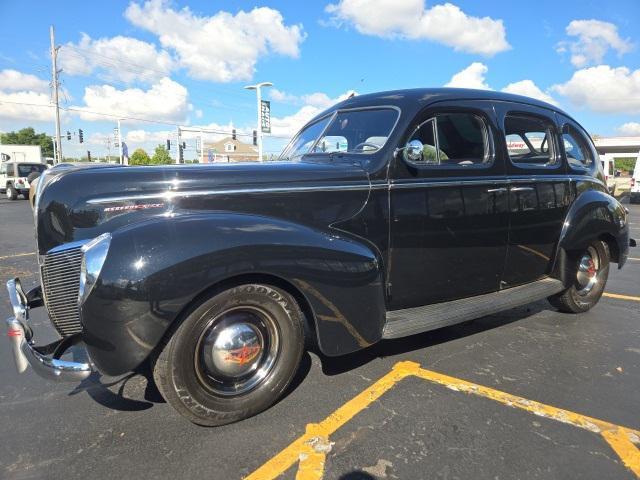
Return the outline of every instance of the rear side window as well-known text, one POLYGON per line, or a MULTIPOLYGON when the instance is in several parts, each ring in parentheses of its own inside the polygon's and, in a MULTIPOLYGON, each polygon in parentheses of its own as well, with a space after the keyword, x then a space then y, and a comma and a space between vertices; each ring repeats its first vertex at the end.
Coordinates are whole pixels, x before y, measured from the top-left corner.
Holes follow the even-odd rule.
POLYGON ((418 140, 423 146, 421 160, 410 163, 428 166, 459 167, 478 165, 489 166, 492 161, 488 130, 487 125, 481 117, 471 113, 445 113, 438 114, 419 125, 410 136, 409 141, 418 140))
POLYGON ((13 164, 10 164, 6 166, 7 177, 8 176, 10 177, 15 176, 15 169, 13 164))
POLYGON ((574 128, 569 125, 564 125, 562 138, 564 150, 569 164, 570 166, 587 167, 593 163, 593 159, 590 150, 584 137, 574 128))
POLYGON ((505 130, 507 150, 512 163, 522 167, 552 167, 558 164, 554 149, 553 134, 554 130, 551 122, 537 117, 522 115, 508 115, 505 119, 505 130))

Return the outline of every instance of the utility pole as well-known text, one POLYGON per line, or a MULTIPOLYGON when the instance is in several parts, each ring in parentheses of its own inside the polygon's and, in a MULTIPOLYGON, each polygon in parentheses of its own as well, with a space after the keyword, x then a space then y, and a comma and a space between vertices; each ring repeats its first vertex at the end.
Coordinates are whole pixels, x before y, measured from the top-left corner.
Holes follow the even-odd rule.
POLYGON ((180 159, 181 141, 181 128, 177 126, 177 139, 176 158, 176 162, 174 163, 178 164, 180 163, 180 159))
POLYGON ((51 24, 50 29, 51 57, 52 63, 52 79, 55 108, 55 128, 56 138, 55 140, 57 148, 55 150, 55 154, 58 158, 54 157, 54 164, 61 162, 63 158, 60 133, 60 122, 59 99, 59 88, 57 62, 57 56, 59 47, 55 47, 54 26, 51 24))
POLYGON ((263 161, 262 122, 261 87, 268 87, 274 85, 270 82, 260 82, 259 84, 246 86, 243 88, 250 90, 256 90, 257 98, 257 126, 258 138, 257 136, 258 144, 258 161, 262 162, 263 161))

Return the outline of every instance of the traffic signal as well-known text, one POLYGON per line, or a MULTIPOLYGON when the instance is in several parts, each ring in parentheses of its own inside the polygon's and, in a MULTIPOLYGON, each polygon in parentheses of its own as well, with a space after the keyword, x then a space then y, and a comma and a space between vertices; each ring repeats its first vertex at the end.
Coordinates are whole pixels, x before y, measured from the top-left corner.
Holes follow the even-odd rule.
POLYGON ((257 146, 257 131, 255 130, 253 130, 253 145, 256 146, 257 146))
POLYGON ((167 139, 166 142, 166 149, 169 151, 171 147, 171 143, 169 139, 167 139))
POLYGON ((184 157, 183 152, 184 148, 183 145, 179 145, 179 163, 184 163, 184 157))
POLYGON ((79 143, 83 143, 83 130, 81 129, 78 130, 79 139, 79 143))
POLYGON ((183 141, 182 146, 183 150, 186 149, 186 142, 183 141))
POLYGON ((71 140, 71 132, 69 131, 67 131, 67 135, 65 136, 67 136, 67 140, 71 140))
POLYGON ((90 163, 91 160, 91 155, 90 151, 87 151, 87 158, 90 163))
POLYGON ((232 139, 235 140, 236 140, 236 129, 233 129, 232 132, 232 139))

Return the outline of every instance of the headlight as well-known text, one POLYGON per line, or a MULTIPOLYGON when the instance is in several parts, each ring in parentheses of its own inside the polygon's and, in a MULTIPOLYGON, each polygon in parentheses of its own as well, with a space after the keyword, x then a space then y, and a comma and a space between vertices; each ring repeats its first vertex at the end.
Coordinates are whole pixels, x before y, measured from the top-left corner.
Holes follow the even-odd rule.
POLYGON ((98 278, 107 255, 111 239, 111 233, 104 233, 87 243, 82 247, 83 257, 81 265, 80 282, 78 296, 78 301, 80 305, 85 301, 95 284, 98 278))

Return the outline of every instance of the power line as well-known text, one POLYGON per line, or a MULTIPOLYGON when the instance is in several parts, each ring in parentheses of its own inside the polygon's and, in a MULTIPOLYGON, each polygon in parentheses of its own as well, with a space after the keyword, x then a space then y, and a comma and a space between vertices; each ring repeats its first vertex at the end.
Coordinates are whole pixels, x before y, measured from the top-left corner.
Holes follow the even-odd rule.
MULTIPOLYGON (((95 111, 86 109, 70 107, 62 107, 61 105, 60 110, 90 114, 124 120, 128 120, 153 124, 167 125, 175 127, 183 127, 185 124, 160 120, 155 120, 138 117, 125 116, 121 115, 95 111)), ((48 105, 24 102, 7 101, 7 100, 0 99, 0 104, 2 103, 26 106, 50 108, 54 108, 54 105, 48 105)), ((228 131, 208 129, 204 128, 209 133, 225 135, 231 135, 234 133, 228 131)), ((284 136, 270 135, 269 138, 288 139, 292 137, 284 136)), ((254 133, 244 133, 236 131, 236 135, 241 136, 252 136, 254 133)), ((191 127, 195 129, 200 127, 191 127)))

